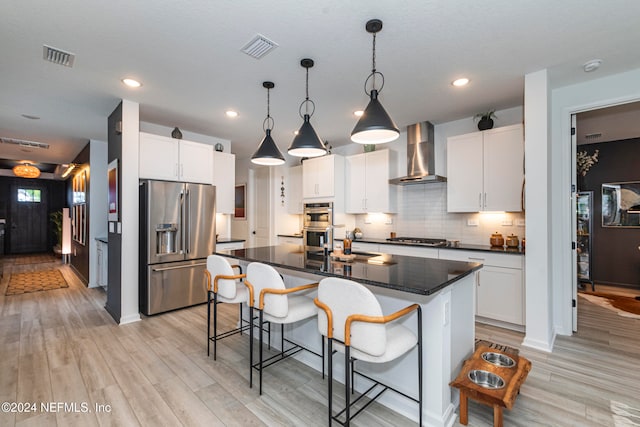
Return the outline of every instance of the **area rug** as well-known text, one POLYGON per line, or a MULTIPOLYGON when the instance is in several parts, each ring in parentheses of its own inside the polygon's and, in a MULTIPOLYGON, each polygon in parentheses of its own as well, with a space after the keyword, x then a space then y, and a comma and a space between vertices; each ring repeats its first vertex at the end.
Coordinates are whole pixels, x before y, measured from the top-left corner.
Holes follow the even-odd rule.
POLYGON ((615 311, 619 316, 631 318, 640 319, 640 301, 632 297, 596 292, 579 292, 578 295, 597 305, 615 311))
POLYGON ((41 253, 39 254, 31 254, 19 255, 14 258, 12 262, 16 265, 20 265, 42 263, 47 263, 60 261, 60 258, 53 255, 49 253, 41 253))
POLYGON ((69 286, 59 270, 46 270, 44 271, 17 273, 11 274, 9 282, 5 295, 14 295, 42 291, 62 288, 66 288, 69 286))

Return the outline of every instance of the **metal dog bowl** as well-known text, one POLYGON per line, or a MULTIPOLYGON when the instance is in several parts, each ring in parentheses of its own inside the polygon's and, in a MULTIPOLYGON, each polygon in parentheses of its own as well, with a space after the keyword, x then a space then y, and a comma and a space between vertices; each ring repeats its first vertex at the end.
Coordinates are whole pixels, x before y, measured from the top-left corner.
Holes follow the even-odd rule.
POLYGON ((469 379, 476 384, 489 389, 499 389, 504 387, 505 383, 502 377, 493 373, 487 371, 481 370, 471 370, 468 374, 469 379))
POLYGON ((502 367, 506 367, 510 368, 515 366, 515 361, 510 357, 504 354, 493 352, 485 352, 481 354, 483 360, 496 366, 502 367))

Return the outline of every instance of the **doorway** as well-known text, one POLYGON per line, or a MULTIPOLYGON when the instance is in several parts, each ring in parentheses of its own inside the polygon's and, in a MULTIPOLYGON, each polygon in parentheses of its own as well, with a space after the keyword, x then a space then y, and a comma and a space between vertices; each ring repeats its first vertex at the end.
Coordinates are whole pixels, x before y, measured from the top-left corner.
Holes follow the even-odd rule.
POLYGON ((41 184, 36 180, 23 182, 14 182, 10 188, 10 214, 8 228, 9 239, 8 254, 20 254, 45 252, 49 251, 48 220, 48 197, 47 186, 41 184))
MULTIPOLYGON (((572 284, 575 303, 573 309, 573 332, 577 331, 577 312, 580 305, 578 298, 578 289, 587 293, 615 294, 632 298, 640 293, 640 254, 638 246, 640 242, 640 227, 612 227, 607 220, 606 211, 610 210, 610 204, 605 202, 604 190, 611 183, 621 183, 640 180, 637 174, 637 160, 640 156, 640 128, 636 125, 640 120, 640 102, 628 102, 571 114, 572 132, 571 140, 572 150, 572 211, 572 239, 576 249, 572 251, 573 265, 572 284)), ((622 214, 626 215, 623 201, 622 214)), ((634 218, 634 224, 638 224, 638 218, 634 218)), ((640 201, 640 193, 635 197, 640 201)))

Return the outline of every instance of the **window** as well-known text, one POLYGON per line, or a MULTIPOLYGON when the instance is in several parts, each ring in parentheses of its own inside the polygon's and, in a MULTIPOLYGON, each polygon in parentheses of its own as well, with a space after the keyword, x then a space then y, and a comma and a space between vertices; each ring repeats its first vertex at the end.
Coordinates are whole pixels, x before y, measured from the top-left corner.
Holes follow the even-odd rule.
POLYGON ((18 189, 17 198, 18 202, 30 202, 41 203, 41 189, 18 189))

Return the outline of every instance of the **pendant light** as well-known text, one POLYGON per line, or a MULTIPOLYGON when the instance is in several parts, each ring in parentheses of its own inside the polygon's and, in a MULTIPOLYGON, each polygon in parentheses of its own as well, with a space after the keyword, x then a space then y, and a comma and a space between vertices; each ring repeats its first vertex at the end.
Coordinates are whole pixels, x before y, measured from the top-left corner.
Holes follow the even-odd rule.
POLYGON ((288 154, 299 157, 316 157, 324 155, 327 153, 326 147, 313 128, 310 122, 310 118, 313 114, 315 110, 315 103, 309 99, 309 86, 308 82, 309 68, 313 67, 314 63, 312 59, 305 58, 301 60, 300 65, 306 69, 306 97, 299 107, 299 114, 303 119, 303 123, 293 140, 291 145, 288 149, 288 154), (302 115, 302 107, 305 106, 305 113, 302 115), (309 107, 313 108, 309 113, 309 107))
POLYGON ((376 70, 376 58, 375 54, 376 42, 376 35, 382 28, 382 21, 378 19, 372 19, 367 22, 365 27, 368 32, 373 34, 373 43, 372 70, 365 82, 365 93, 370 96, 370 101, 364 112, 351 133, 351 141, 363 144, 376 144, 389 142, 399 138, 399 129, 387 113, 379 101, 378 96, 384 85, 384 75, 376 70), (379 75, 382 81, 378 90, 376 87, 376 76, 379 75), (367 84, 372 78, 372 88, 370 92, 367 92, 367 84))
POLYGON ((266 81, 262 84, 267 90, 267 116, 263 122, 263 130, 265 131, 265 135, 258 148, 251 158, 251 162, 255 164, 262 165, 272 166, 284 164, 285 160, 283 155, 278 148, 271 136, 271 132, 274 125, 274 121, 270 115, 270 98, 269 94, 271 89, 275 86, 273 82, 266 81))
POLYGON ((36 167, 30 164, 25 162, 25 163, 14 166, 12 170, 15 175, 19 177, 26 178, 38 178, 41 174, 40 170, 36 167))

